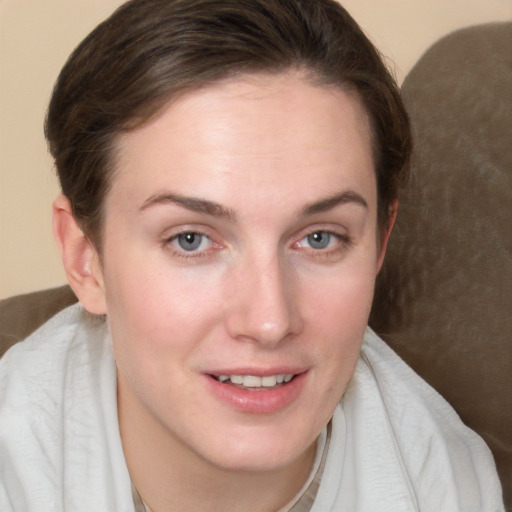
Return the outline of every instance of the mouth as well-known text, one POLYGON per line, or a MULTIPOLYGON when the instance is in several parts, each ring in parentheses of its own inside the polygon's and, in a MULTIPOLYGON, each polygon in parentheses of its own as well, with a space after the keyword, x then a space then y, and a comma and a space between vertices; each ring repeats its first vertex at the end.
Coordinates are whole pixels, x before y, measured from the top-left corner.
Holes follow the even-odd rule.
POLYGON ((292 373, 288 374, 281 373, 281 374, 262 376, 237 374, 233 375, 210 375, 211 378, 222 384, 233 386, 238 388, 252 391, 276 389, 292 382, 297 375, 292 373))
POLYGON ((274 413, 284 409, 296 401, 301 394, 308 380, 309 369, 296 369, 286 368, 274 369, 275 374, 271 371, 257 371, 247 368, 243 370, 236 369, 232 375, 227 369, 213 373, 204 374, 209 384, 208 388, 213 395, 223 403, 232 409, 245 413, 261 414, 274 413))

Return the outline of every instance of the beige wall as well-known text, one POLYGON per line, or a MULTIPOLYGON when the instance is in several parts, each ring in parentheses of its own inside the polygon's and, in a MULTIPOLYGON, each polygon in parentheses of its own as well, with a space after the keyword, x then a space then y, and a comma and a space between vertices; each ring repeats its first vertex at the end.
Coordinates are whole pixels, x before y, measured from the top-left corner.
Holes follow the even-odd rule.
MULTIPOLYGON (((46 150, 42 132, 44 113, 53 82, 70 51, 96 24, 122 2, 118 0, 0 0, 0 298, 64 283, 65 279, 51 233, 50 213, 52 200, 59 191, 46 150)), ((488 21, 512 19, 512 0, 345 0, 343 3, 382 51, 395 62, 397 75, 400 80, 429 45, 441 36, 457 28, 488 21)))

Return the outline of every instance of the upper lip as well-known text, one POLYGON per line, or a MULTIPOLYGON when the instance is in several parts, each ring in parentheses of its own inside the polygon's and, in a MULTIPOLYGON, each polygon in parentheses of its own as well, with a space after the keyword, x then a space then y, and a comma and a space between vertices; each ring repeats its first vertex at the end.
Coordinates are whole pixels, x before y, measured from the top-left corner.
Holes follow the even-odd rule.
POLYGON ((222 375, 248 375, 262 377, 283 374, 292 374, 296 375, 304 372, 308 369, 304 367, 282 366, 277 366, 270 368, 241 367, 235 368, 223 368, 205 372, 206 374, 218 377, 222 375))

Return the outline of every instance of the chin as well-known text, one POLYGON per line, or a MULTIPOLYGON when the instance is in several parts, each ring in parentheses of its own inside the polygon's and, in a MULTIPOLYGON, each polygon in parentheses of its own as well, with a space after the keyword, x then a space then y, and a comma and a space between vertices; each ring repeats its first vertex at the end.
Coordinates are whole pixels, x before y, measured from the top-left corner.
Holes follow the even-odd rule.
POLYGON ((221 442, 211 441, 202 456, 216 466, 229 471, 261 472, 278 471, 289 466, 306 455, 311 449, 316 450, 316 440, 322 429, 320 426, 317 432, 301 432, 289 427, 264 425, 255 427, 237 429, 237 433, 227 431, 221 442), (294 435, 290 435, 291 431, 294 435))

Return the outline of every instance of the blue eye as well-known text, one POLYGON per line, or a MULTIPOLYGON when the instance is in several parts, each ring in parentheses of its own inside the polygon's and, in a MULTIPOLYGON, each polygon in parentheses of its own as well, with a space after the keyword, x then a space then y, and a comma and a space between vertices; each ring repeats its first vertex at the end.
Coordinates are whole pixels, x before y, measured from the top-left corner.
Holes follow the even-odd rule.
POLYGON ((352 244, 351 238, 347 235, 327 230, 318 229, 310 232, 293 244, 293 247, 300 250, 303 254, 313 258, 319 258, 323 261, 334 261, 343 256, 352 244))
POLYGON ((184 251, 189 252, 197 251, 207 249, 210 243, 209 239, 206 235, 194 232, 185 232, 175 236, 171 239, 171 243, 176 247, 184 251))
POLYGON ((325 231, 317 231, 306 236, 305 238, 310 247, 314 249, 320 250, 325 249, 331 246, 334 236, 333 234, 325 231))

